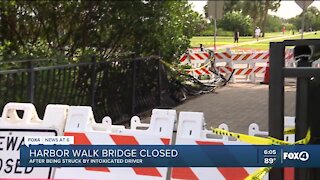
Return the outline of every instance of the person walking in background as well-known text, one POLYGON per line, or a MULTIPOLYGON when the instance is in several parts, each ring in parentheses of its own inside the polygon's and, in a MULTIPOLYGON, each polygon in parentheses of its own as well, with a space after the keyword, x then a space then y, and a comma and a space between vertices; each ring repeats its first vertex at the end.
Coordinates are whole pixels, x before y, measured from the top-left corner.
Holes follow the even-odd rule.
POLYGON ((285 26, 283 26, 282 29, 282 34, 284 35, 286 30, 285 26))
POLYGON ((259 27, 258 26, 255 30, 255 35, 258 42, 259 38, 261 31, 259 27))
POLYGON ((204 51, 204 47, 203 44, 200 44, 200 51, 204 51))
POLYGON ((239 32, 237 28, 234 32, 234 45, 237 45, 239 41, 239 32))

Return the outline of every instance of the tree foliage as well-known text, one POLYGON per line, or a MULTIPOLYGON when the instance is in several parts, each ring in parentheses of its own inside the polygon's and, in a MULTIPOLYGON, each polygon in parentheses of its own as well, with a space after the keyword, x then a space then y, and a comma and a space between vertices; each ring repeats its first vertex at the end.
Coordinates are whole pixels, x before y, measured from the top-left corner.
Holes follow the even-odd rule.
MULTIPOLYGON (((265 31, 268 32, 281 32, 283 25, 283 23, 285 20, 273 15, 268 15, 266 19, 266 24, 265 31)), ((290 30, 291 28, 290 27, 286 28, 286 29, 290 30)))
POLYGON ((241 1, 239 2, 243 13, 250 16, 253 19, 252 30, 254 33, 254 29, 258 26, 260 27, 264 37, 266 23, 268 14, 268 10, 275 11, 280 7, 280 0, 263 0, 265 1, 258 0, 254 0, 252 1, 241 1))
MULTIPOLYGON (((252 22, 251 27, 252 29, 250 34, 254 34, 254 30, 257 26, 261 27, 262 32, 264 33, 265 31, 266 21, 267 23, 268 10, 275 11, 280 7, 280 0, 265 0, 263 1, 259 0, 245 1, 241 0, 239 1, 225 1, 224 4, 224 11, 225 15, 229 13, 235 12, 239 12, 243 14, 244 16, 248 15, 252 18, 252 22)), ((204 8, 205 14, 209 13, 208 12, 208 8, 206 5, 204 8)))
POLYGON ((252 19, 248 16, 246 16, 239 12, 227 12, 222 19, 218 21, 218 26, 228 31, 233 31, 238 30, 240 33, 240 35, 250 35, 251 33, 251 29, 252 19))
POLYGON ((146 55, 162 53, 167 58, 172 57, 174 53, 184 51, 189 44, 189 40, 198 29, 201 22, 200 15, 191 10, 191 8, 186 1, 117 1, 108 0, 104 1, 0 1, 0 28, 1 34, 0 39, 2 52, 5 59, 17 57, 36 57, 66 55, 70 57, 81 56, 87 54, 94 54, 104 58, 130 52, 134 52, 138 55, 146 55))
MULTIPOLYGON (((305 19, 304 30, 307 31, 311 28, 311 29, 315 30, 319 30, 320 28, 320 12, 316 7, 310 6, 305 13, 305 19)), ((295 17, 288 20, 290 24, 291 23, 295 25, 296 29, 297 30, 301 29, 302 19, 303 19, 303 15, 301 12, 301 14, 295 17)))

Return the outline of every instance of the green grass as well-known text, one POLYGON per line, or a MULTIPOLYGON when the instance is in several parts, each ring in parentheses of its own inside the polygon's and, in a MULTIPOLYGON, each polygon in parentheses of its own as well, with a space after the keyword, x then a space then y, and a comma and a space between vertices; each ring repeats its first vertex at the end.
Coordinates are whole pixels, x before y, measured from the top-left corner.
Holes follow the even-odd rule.
MULTIPOLYGON (((250 44, 244 45, 234 48, 231 49, 254 49, 265 50, 269 49, 269 46, 270 42, 279 42, 290 39, 300 39, 301 36, 296 36, 294 37, 290 37, 284 38, 273 40, 268 41, 260 42, 254 44, 250 44)), ((309 39, 320 38, 320 34, 315 35, 313 34, 306 34, 308 35, 304 35, 304 39, 309 39)))
MULTIPOLYGON (((266 38, 278 37, 283 36, 282 32, 274 32, 270 33, 266 33, 265 35, 265 39, 266 38)), ((290 31, 286 31, 284 35, 291 35, 290 31)))
MULTIPOLYGON (((285 37, 281 38, 281 36, 283 36, 281 32, 278 32, 274 33, 266 33, 265 37, 263 38, 259 38, 259 42, 256 42, 256 39, 251 37, 240 37, 239 41, 239 45, 235 47, 232 45, 234 45, 233 41, 233 37, 219 36, 217 38, 216 46, 232 46, 229 48, 234 49, 252 49, 267 50, 269 47, 269 43, 272 42, 279 42, 288 39, 300 39, 300 34, 298 35, 296 31, 296 34, 294 34, 299 36, 291 37, 285 37), (280 38, 278 39, 274 39, 268 40, 271 38, 280 38)), ((191 47, 199 47, 200 44, 202 44, 206 47, 210 47, 214 46, 214 37, 212 36, 198 36, 192 38, 190 43, 191 47)), ((315 33, 304 35, 304 39, 311 38, 320 38, 320 32, 317 33, 319 34, 315 35, 313 34, 315 33)), ((290 32, 286 32, 285 35, 290 35, 290 32)))
MULTIPOLYGON (((193 37, 191 40, 191 47, 199 47, 200 44, 204 44, 203 45, 208 47, 209 46, 214 46, 214 37, 212 36, 196 36, 198 37, 193 37)), ((217 45, 228 45, 233 43, 233 37, 219 36, 217 36, 216 46, 217 45)), ((251 37, 241 37, 240 40, 242 42, 252 41, 254 39, 251 37)))

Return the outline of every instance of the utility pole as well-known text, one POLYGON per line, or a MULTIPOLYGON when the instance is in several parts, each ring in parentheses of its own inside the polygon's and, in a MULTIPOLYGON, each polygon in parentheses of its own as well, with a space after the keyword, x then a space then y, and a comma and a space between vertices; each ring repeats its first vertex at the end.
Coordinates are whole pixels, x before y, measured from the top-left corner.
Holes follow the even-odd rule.
POLYGON ((304 29, 305 13, 305 8, 306 10, 305 6, 305 2, 303 5, 304 5, 303 9, 303 13, 302 11, 303 15, 301 29, 301 39, 303 39, 304 29))
POLYGON ((305 19, 305 14, 307 9, 313 2, 313 0, 295 0, 296 4, 303 10, 302 15, 303 15, 301 25, 301 39, 303 39, 304 30, 305 22, 304 23, 305 19))
POLYGON ((217 1, 209 0, 208 3, 208 14, 210 19, 213 19, 214 23, 214 51, 216 51, 217 50, 216 45, 217 28, 217 20, 222 18, 223 13, 223 9, 224 3, 223 1, 217 1))
POLYGON ((215 18, 214 21, 214 51, 216 51, 216 43, 217 29, 217 23, 216 25, 217 20, 215 18))

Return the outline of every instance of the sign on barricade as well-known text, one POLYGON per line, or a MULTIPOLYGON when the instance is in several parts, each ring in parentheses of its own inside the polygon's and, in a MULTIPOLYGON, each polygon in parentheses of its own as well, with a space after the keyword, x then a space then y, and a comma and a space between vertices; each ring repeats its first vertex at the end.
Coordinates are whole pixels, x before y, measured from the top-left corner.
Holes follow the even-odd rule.
POLYGON ((34 105, 30 103, 8 103, 3 110, 2 116, 0 119, 0 177, 10 179, 22 178, 27 179, 46 179, 52 177, 54 170, 53 168, 43 168, 23 167, 19 167, 20 159, 20 146, 24 144, 25 141, 24 136, 53 136, 62 135, 64 128, 68 106, 64 105, 48 105, 46 108, 43 120, 39 119, 34 105))
MULTIPOLYGON (((131 120, 131 129, 127 129, 123 126, 112 125, 111 119, 108 117, 103 118, 102 123, 96 123, 93 114, 91 107, 83 106, 71 106, 69 110, 65 130, 65 136, 74 136, 75 144, 80 145, 158 145, 167 145, 171 144, 173 132, 174 124, 176 120, 176 110, 171 110, 153 109, 150 124, 141 123, 139 117, 133 117, 131 120)), ((56 168, 55 178, 60 179, 121 179, 166 179, 168 168, 159 168, 155 167, 145 168, 130 167, 126 168, 119 167, 115 168, 103 167, 88 167, 84 168, 56 168)))

